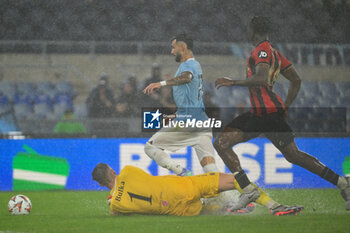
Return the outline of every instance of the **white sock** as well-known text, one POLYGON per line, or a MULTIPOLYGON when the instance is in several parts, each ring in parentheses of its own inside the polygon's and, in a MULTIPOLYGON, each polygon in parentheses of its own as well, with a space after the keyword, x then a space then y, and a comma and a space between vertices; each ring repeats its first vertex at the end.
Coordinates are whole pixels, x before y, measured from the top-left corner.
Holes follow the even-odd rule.
POLYGON ((144 149, 145 153, 158 164, 158 165, 163 167, 174 172, 175 174, 179 174, 183 171, 184 167, 177 163, 172 159, 171 158, 169 154, 158 148, 153 145, 152 145, 147 142, 144 149))
POLYGON ((337 184, 337 187, 341 190, 345 189, 346 188, 348 184, 346 179, 344 178, 346 177, 340 176, 339 176, 337 184))
POLYGON ((205 173, 212 172, 219 172, 219 169, 218 169, 216 164, 214 163, 209 163, 211 164, 206 164, 208 165, 203 166, 203 169, 205 173))

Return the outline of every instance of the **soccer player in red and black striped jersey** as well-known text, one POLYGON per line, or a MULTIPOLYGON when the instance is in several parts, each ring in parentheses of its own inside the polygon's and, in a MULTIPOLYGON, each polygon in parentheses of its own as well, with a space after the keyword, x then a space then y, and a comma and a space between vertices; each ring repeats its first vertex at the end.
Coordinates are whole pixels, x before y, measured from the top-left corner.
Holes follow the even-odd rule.
MULTIPOLYGON (((243 114, 234 119, 230 124, 226 126, 216 139, 214 145, 218 153, 232 173, 243 190, 238 205, 232 208, 237 208, 241 205, 246 206, 249 202, 257 199, 260 195, 258 190, 252 185, 243 169, 242 169, 237 155, 231 148, 238 143, 244 142, 263 134, 278 148, 287 160, 308 170, 337 186, 346 202, 346 209, 350 211, 350 177, 346 178, 337 174, 314 157, 306 153, 299 150, 294 140, 294 135, 291 128, 286 121, 287 111, 299 92, 301 80, 297 72, 289 60, 284 57, 279 51, 274 48, 268 40, 268 36, 271 28, 271 23, 267 17, 258 16, 253 18, 249 24, 248 31, 249 36, 255 48, 250 55, 247 61, 247 76, 245 80, 233 80, 226 77, 217 79, 214 85, 218 88, 225 86, 244 86, 249 88, 249 93, 251 105, 251 111, 243 114), (289 81, 290 85, 286 99, 283 103, 281 99, 272 89, 277 77, 279 73, 289 81)), ((284 211, 282 207, 280 211, 284 211)))

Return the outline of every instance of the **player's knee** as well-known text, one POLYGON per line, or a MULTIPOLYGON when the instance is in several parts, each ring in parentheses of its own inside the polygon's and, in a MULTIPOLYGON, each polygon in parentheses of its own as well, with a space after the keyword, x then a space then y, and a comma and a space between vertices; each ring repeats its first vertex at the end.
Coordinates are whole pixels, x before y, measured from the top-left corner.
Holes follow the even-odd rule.
POLYGON ((289 162, 293 164, 299 165, 301 162, 303 158, 303 155, 301 151, 297 150, 293 150, 283 154, 286 160, 289 162))
POLYGON ((214 141, 213 145, 216 150, 219 151, 221 148, 219 140, 219 137, 217 137, 214 141))
POLYGON ((210 164, 215 164, 215 158, 212 156, 206 156, 204 157, 200 157, 198 158, 202 167, 203 167, 210 164))
POLYGON ((281 150, 281 151, 287 161, 293 164, 296 164, 298 160, 299 153, 300 151, 294 147, 288 147, 288 146, 281 150))
POLYGON ((233 131, 221 133, 215 140, 214 143, 214 147, 220 154, 220 151, 224 151, 230 149, 232 149, 233 146, 243 141, 243 133, 239 130, 233 130, 233 131))
POLYGON ((226 140, 228 139, 224 137, 220 137, 220 136, 216 138, 213 144, 215 149, 218 151, 218 152, 228 150, 226 149, 230 148, 230 144, 228 140, 226 140))
POLYGON ((291 154, 287 153, 285 154, 284 155, 285 159, 289 162, 293 164, 294 164, 296 160, 294 156, 291 154))

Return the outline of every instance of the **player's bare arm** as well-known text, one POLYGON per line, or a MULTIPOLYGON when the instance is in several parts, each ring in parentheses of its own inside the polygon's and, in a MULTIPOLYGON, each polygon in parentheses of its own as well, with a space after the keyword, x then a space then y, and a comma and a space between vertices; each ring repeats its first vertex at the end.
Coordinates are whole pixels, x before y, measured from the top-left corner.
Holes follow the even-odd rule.
POLYGON ((162 86, 170 86, 183 85, 191 82, 193 77, 192 73, 187 71, 182 73, 181 74, 181 75, 169 80, 156 83, 152 83, 147 86, 143 91, 143 93, 148 95, 153 94, 154 91, 159 89, 162 86))
POLYGON ((167 86, 170 86, 183 85, 191 82, 193 78, 193 76, 191 72, 186 71, 182 73, 181 74, 181 75, 167 81, 165 81, 167 86))
POLYGON ((285 104, 286 111, 287 110, 291 104, 292 104, 298 93, 300 89, 301 84, 301 80, 297 72, 293 66, 290 67, 280 73, 286 78, 286 79, 290 81, 290 85, 288 90, 287 97, 284 104, 285 104))
POLYGON ((217 79, 215 82, 215 87, 218 89, 222 87, 223 86, 258 86, 266 84, 267 82, 270 66, 269 64, 265 63, 259 63, 256 67, 256 73, 251 77, 247 79, 243 80, 233 80, 227 77, 217 79))

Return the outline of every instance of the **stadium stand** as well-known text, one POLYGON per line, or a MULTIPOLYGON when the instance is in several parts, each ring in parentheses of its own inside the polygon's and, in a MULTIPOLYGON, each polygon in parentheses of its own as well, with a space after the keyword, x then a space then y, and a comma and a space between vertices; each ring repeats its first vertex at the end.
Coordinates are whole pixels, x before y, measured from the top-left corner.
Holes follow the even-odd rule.
MULTIPOLYGON (((138 79, 138 92, 143 88, 142 83, 148 76, 154 62, 161 64, 163 75, 172 74, 176 68, 176 64, 171 56, 159 55, 155 56, 145 55, 121 55, 117 54, 111 55, 107 54, 98 56, 77 54, 51 54, 49 58, 36 59, 37 55, 33 54, 23 54, 15 56, 10 53, 4 53, 0 55, 6 63, 2 67, 3 81, 0 82, 0 90, 7 98, 17 118, 21 120, 19 128, 26 132, 52 132, 52 128, 66 110, 72 109, 76 115, 76 119, 85 121, 86 128, 91 132, 91 119, 87 118, 87 113, 85 101, 92 87, 89 83, 96 83, 103 70, 111 76, 111 86, 118 96, 122 85, 130 74, 134 74, 138 79), (41 127, 34 127, 36 119, 40 119, 41 127), (52 64, 43 65, 45 61, 52 64)), ((331 107, 336 108, 347 108, 350 100, 350 85, 347 79, 348 66, 328 65, 300 65, 295 65, 302 75, 303 81, 300 92, 292 107, 297 108, 306 108, 307 113, 296 110, 296 113, 290 112, 291 118, 297 115, 299 119, 316 119, 307 108, 331 107)), ((214 89, 213 81, 218 77, 228 75, 235 78, 244 78, 245 59, 230 55, 200 55, 195 57, 201 62, 204 72, 205 78, 204 90, 209 92, 213 103, 221 109, 221 114, 224 121, 228 121, 237 112, 231 109, 235 106, 249 106, 249 97, 245 88, 223 88, 219 90, 214 89)), ((322 127, 300 120, 294 119, 293 127, 300 131, 322 131, 325 127, 321 121, 322 127)), ((273 88, 284 100, 286 98, 288 82, 277 82, 273 88)), ((114 127, 107 127, 106 131, 122 132, 120 120, 116 118, 110 119, 111 122, 115 121, 114 127)), ((338 130, 342 127, 333 127, 329 125, 327 131, 338 130)))
POLYGON ((1 91, 0 93, 0 113, 3 113, 9 111, 11 107, 10 104, 9 100, 6 95, 4 95, 1 91))
MULTIPOLYGON (((308 43, 316 41, 320 42, 345 43, 349 37, 350 28, 346 26, 350 17, 350 1, 317 0, 307 1, 290 1, 270 0, 259 1, 251 0, 240 1, 236 0, 232 1, 221 0, 215 1, 185 0, 177 1, 175 8, 174 2, 165 0, 131 1, 120 0, 110 1, 105 0, 99 1, 62 1, 56 0, 36 1, 26 0, 18 2, 7 0, 2 3, 0 10, 3 19, 0 30, 3 40, 60 40, 131 41, 143 40, 152 41, 169 41, 169 36, 178 33, 178 29, 173 22, 180 24, 183 31, 192 31, 196 40, 212 42, 217 41, 247 41, 246 32, 246 19, 256 14, 261 14, 265 12, 272 16, 272 21, 279 30, 279 41, 288 42, 299 42, 308 43), (188 10, 192 14, 183 14, 188 10)), ((76 51, 81 50, 81 46, 69 48, 76 51)), ((25 51, 27 47, 20 48, 25 51)))
MULTIPOLYGON (((53 124, 60 119, 64 112, 67 110, 73 109, 78 120, 86 120, 87 114, 86 105, 83 103, 74 104, 73 99, 74 94, 74 89, 69 82, 57 83, 54 87, 52 84, 40 82, 36 83, 15 83, 7 82, 3 84, 9 86, 16 86, 13 101, 10 101, 7 96, 0 92, 0 111, 3 112, 13 109, 16 118, 21 121, 20 129, 36 131, 40 127, 35 127, 31 125, 33 121, 41 121, 41 131, 44 132, 50 131, 53 124), (48 93, 52 91, 57 94, 52 99, 48 93), (45 120, 48 124, 45 127, 45 120), (49 88, 46 91, 45 87, 49 88)), ((340 132, 344 131, 346 126, 344 120, 346 109, 350 100, 349 87, 350 82, 332 82, 328 81, 322 82, 304 81, 298 96, 289 113, 290 122, 297 132, 340 132)), ((205 91, 211 93, 212 102, 221 109, 222 119, 229 119, 237 113, 236 106, 245 106, 249 109, 249 98, 246 88, 237 87, 227 88, 223 88, 218 91, 214 87, 212 82, 204 82, 205 91)), ((275 91, 280 94, 282 98, 286 98, 287 88, 287 84, 278 82, 275 85, 275 91)), ((121 123, 115 123, 119 128, 121 123)), ((4 82, 0 82, 1 87, 4 82)))
MULTIPOLYGON (((336 83, 328 81, 321 82, 311 81, 304 81, 299 93, 289 112, 289 118, 290 122, 297 132, 346 132, 346 108, 348 107, 349 89, 348 89, 349 82, 342 82, 336 83)), ((235 115, 235 110, 229 109, 226 108, 236 106, 243 103, 249 110, 249 100, 247 90, 248 89, 239 87, 223 88, 218 92, 211 84, 205 85, 207 91, 214 93, 213 100, 217 105, 221 107, 222 113, 227 116, 222 116, 223 119, 228 119, 235 115)), ((282 99, 285 99, 287 91, 288 84, 276 83, 273 89, 280 95, 282 99)))
MULTIPOLYGON (((341 131, 341 127, 330 126, 332 122, 321 122, 321 116, 334 119, 345 116, 343 113, 350 100, 350 83, 348 79, 350 60, 350 27, 348 27, 350 15, 350 2, 345 0, 282 1, 278 0, 216 1, 183 0, 177 1, 177 7, 173 7, 175 3, 167 0, 131 1, 120 0, 110 1, 105 0, 61 1, 57 0, 37 1, 24 0, 20 2, 4 0, 0 12, 2 16, 0 48, 0 111, 13 111, 17 119, 20 130, 27 132, 51 132, 53 126, 66 110, 73 110, 77 119, 86 121, 87 128, 92 125, 87 116, 85 99, 103 71, 111 76, 111 85, 118 97, 120 86, 130 74, 134 74, 140 83, 145 80, 153 63, 161 64, 163 74, 173 74, 177 67, 169 53, 169 38, 179 32, 177 25, 181 25, 181 31, 191 31, 196 44, 194 51, 204 70, 205 90, 209 92, 213 103, 220 108, 224 119, 228 119, 239 110, 232 110, 232 106, 250 106, 246 88, 223 88, 219 91, 214 88, 213 81, 218 77, 226 75, 236 78, 244 78, 245 58, 251 49, 246 33, 247 20, 253 15, 268 13, 277 31, 270 38, 276 45, 296 66, 303 78, 302 88, 290 111, 290 118, 294 119, 292 125, 302 131, 316 132, 327 131, 341 131), (321 113, 316 110, 319 108, 328 108, 321 113), (191 14, 184 14, 185 11, 191 11, 191 14)), ((285 100, 287 92, 287 84, 277 82, 274 89, 285 100)), ((119 119, 110 119, 115 128, 109 126, 108 130, 121 129, 120 124, 128 129, 136 124, 125 124, 119 119)), ((139 91, 144 87, 139 85, 139 91)))

